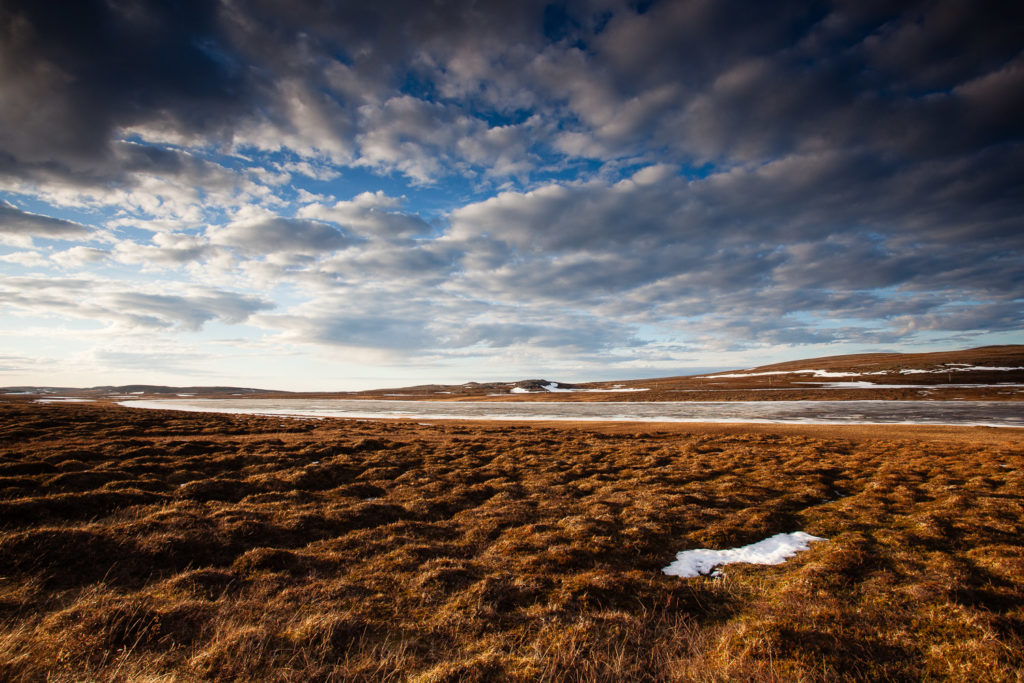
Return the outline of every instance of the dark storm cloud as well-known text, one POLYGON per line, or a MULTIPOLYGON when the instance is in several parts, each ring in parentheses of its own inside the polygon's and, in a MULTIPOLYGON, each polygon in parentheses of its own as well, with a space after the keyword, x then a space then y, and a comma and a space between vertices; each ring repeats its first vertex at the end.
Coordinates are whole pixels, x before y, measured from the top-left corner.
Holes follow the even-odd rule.
MULTIPOLYGON (((116 158, 111 146, 120 129, 138 126, 208 141, 260 140, 259 144, 321 145, 340 153, 352 149, 370 165, 399 169, 419 179, 452 171, 460 155, 486 167, 492 153, 476 127, 493 114, 521 110, 538 114, 532 142, 535 147, 614 156, 663 147, 679 160, 727 162, 764 159, 799 151, 859 145, 917 157, 951 153, 1020 138, 1023 73, 1020 38, 1024 11, 1018 3, 957 1, 918 3, 764 3, 698 0, 654 3, 641 14, 626 3, 488 3, 485 10, 468 0, 436 6, 417 2, 360 3, 284 2, 79 2, 35 3, 7 0, 0 9, 3 35, 0 166, 15 174, 88 172, 115 162, 128 173, 138 164, 160 165, 161 159, 116 158)), ((501 161, 510 170, 529 158, 525 147, 520 158, 501 161)))
POLYGON ((642 16, 619 12, 594 39, 583 70, 556 68, 556 73, 570 75, 569 102, 609 145, 643 138, 670 146, 685 157, 714 161, 761 160, 792 152, 852 145, 885 146, 889 151, 921 156, 960 151, 1021 137, 1020 56, 1024 9, 1019 3, 959 1, 911 3, 819 3, 677 2, 658 3, 642 16), (641 111, 624 105, 666 88, 672 89, 654 109, 631 123, 629 117, 641 111), (611 86, 595 79, 595 71, 611 79, 611 86))
MULTIPOLYGON (((472 35, 481 42, 491 35, 499 43, 523 31, 539 7, 525 3, 496 4, 485 13, 474 9, 472 3, 455 3, 439 11, 415 2, 374 7, 359 3, 279 2, 235 3, 192 0, 177 2, 81 0, 43 3, 5 0, 0 7, 0 169, 13 175, 95 173, 99 166, 114 174, 112 145, 122 128, 145 126, 188 138, 196 135, 207 141, 230 141, 243 122, 266 119, 286 138, 290 128, 311 123, 290 119, 293 103, 305 99, 304 108, 316 110, 325 136, 353 137, 354 108, 363 104, 364 88, 376 80, 395 93, 412 71, 411 59, 416 53, 449 43, 447 37, 472 35), (341 69, 351 72, 348 93, 341 69)), ((159 165, 160 160, 137 157, 118 162, 125 172, 140 164, 159 165)))
POLYGON ((31 169, 72 171, 90 167, 110 153, 109 145, 118 127, 160 118, 183 130, 214 133, 252 103, 245 67, 223 43, 217 4, 199 1, 170 3, 90 0, 46 3, 5 1, 0 9, 3 96, 0 112, 4 123, 0 139, 6 157, 4 166, 11 172, 13 166, 31 169))

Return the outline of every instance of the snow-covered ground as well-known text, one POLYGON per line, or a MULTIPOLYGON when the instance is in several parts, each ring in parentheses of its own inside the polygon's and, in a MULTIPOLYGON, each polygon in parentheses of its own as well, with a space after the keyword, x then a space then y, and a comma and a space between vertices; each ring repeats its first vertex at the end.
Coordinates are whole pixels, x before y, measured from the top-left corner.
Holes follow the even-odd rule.
POLYGON ((817 389, 933 389, 953 388, 957 389, 976 388, 1003 388, 1024 387, 1022 383, 970 384, 966 383, 958 384, 884 384, 860 380, 862 381, 834 382, 794 382, 794 384, 803 384, 810 385, 817 389))
POLYGON ((781 533, 750 545, 724 550, 698 549, 684 551, 677 553, 676 560, 662 570, 667 575, 685 577, 695 577, 711 573, 716 567, 734 563, 747 563, 767 565, 780 564, 797 553, 809 548, 810 543, 828 540, 800 531, 790 533, 781 533))
POLYGON ((906 369, 890 371, 886 370, 869 372, 835 372, 817 369, 753 372, 744 371, 735 373, 706 375, 701 376, 708 379, 727 378, 742 378, 764 376, 807 374, 820 378, 832 378, 895 374, 939 374, 955 372, 996 371, 1011 371, 1024 370, 1024 367, 975 366, 964 364, 947 364, 942 367, 930 369, 906 369))
POLYGON ((805 370, 779 371, 769 371, 753 373, 747 372, 708 375, 702 376, 709 379, 726 378, 741 378, 763 376, 799 374, 809 374, 815 377, 830 378, 860 376, 862 373, 840 372, 834 372, 823 370, 809 369, 805 370))
MULTIPOLYGON (((574 393, 583 392, 614 393, 648 391, 650 388, 626 388, 621 385, 616 385, 611 388, 568 388, 560 386, 558 382, 552 382, 545 385, 540 385, 542 390, 548 392, 574 393)), ((508 393, 519 394, 540 393, 523 387, 514 387, 508 393)))
POLYGON ((961 372, 966 371, 970 372, 979 371, 1009 371, 1024 370, 1024 367, 1005 367, 983 366, 972 366, 961 364, 948 364, 949 367, 940 368, 928 370, 924 369, 907 369, 899 370, 900 374, 937 374, 953 372, 961 372))

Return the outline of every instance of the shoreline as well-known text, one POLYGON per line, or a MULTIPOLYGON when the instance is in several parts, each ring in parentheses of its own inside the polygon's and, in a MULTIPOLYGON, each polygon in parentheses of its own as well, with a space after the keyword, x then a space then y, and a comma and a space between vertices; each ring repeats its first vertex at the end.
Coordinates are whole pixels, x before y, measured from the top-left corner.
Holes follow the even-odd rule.
POLYGON ((580 405, 573 401, 524 404, 520 402, 472 402, 379 401, 375 403, 349 399, 196 399, 135 399, 115 402, 117 406, 140 410, 156 410, 233 415, 260 415, 268 417, 293 417, 303 419, 362 419, 437 420, 515 422, 567 422, 571 423, 620 422, 635 424, 726 424, 773 425, 978 427, 1024 429, 1014 401, 958 401, 940 405, 924 401, 904 401, 897 405, 881 401, 844 402, 841 408, 830 402, 803 401, 781 402, 664 402, 637 404, 623 402, 580 405), (729 412, 749 411, 748 415, 727 415, 713 418, 703 414, 713 409, 729 412), (852 405, 863 412, 850 419, 841 413, 852 405), (900 410, 904 411, 905 419, 877 419, 900 410), (604 414, 589 414, 607 407, 623 410, 604 414), (553 415, 551 410, 575 410, 575 414, 553 415), (667 412, 678 411, 676 415, 659 414, 659 408, 667 412), (522 414, 532 409, 536 414, 522 414), (393 412, 386 409, 398 405, 393 412), (426 405, 425 412, 416 412, 426 405), (938 413, 934 418, 927 411, 938 413), (362 411, 363 403, 370 409, 362 411))

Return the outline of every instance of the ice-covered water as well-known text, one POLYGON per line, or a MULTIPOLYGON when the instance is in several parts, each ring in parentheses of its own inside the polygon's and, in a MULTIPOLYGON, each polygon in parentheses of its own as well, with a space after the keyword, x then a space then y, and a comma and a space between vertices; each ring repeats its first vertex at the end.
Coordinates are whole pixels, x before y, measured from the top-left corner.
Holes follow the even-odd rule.
POLYGON ((322 399, 245 399, 183 399, 123 401, 119 404, 128 407, 224 413, 324 417, 501 420, 620 421, 653 422, 725 422, 835 424, 914 424, 1024 427, 1024 403, 1008 401, 764 401, 706 402, 497 402, 322 399))

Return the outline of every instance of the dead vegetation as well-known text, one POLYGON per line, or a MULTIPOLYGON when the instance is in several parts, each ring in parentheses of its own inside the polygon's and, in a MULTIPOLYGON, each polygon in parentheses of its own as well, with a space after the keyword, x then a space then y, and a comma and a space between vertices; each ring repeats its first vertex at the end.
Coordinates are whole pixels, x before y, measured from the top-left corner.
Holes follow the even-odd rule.
POLYGON ((1024 665, 1024 448, 1013 430, 958 430, 956 438, 916 437, 914 430, 877 428, 870 434, 775 427, 744 428, 473 425, 301 420, 132 410, 87 404, 39 405, 0 402, 0 679, 16 681, 369 680, 462 681, 527 680, 784 680, 895 679, 1017 680, 1024 665), (680 549, 730 547, 794 529, 829 538, 781 566, 730 565, 721 579, 666 577, 660 571, 680 549))

